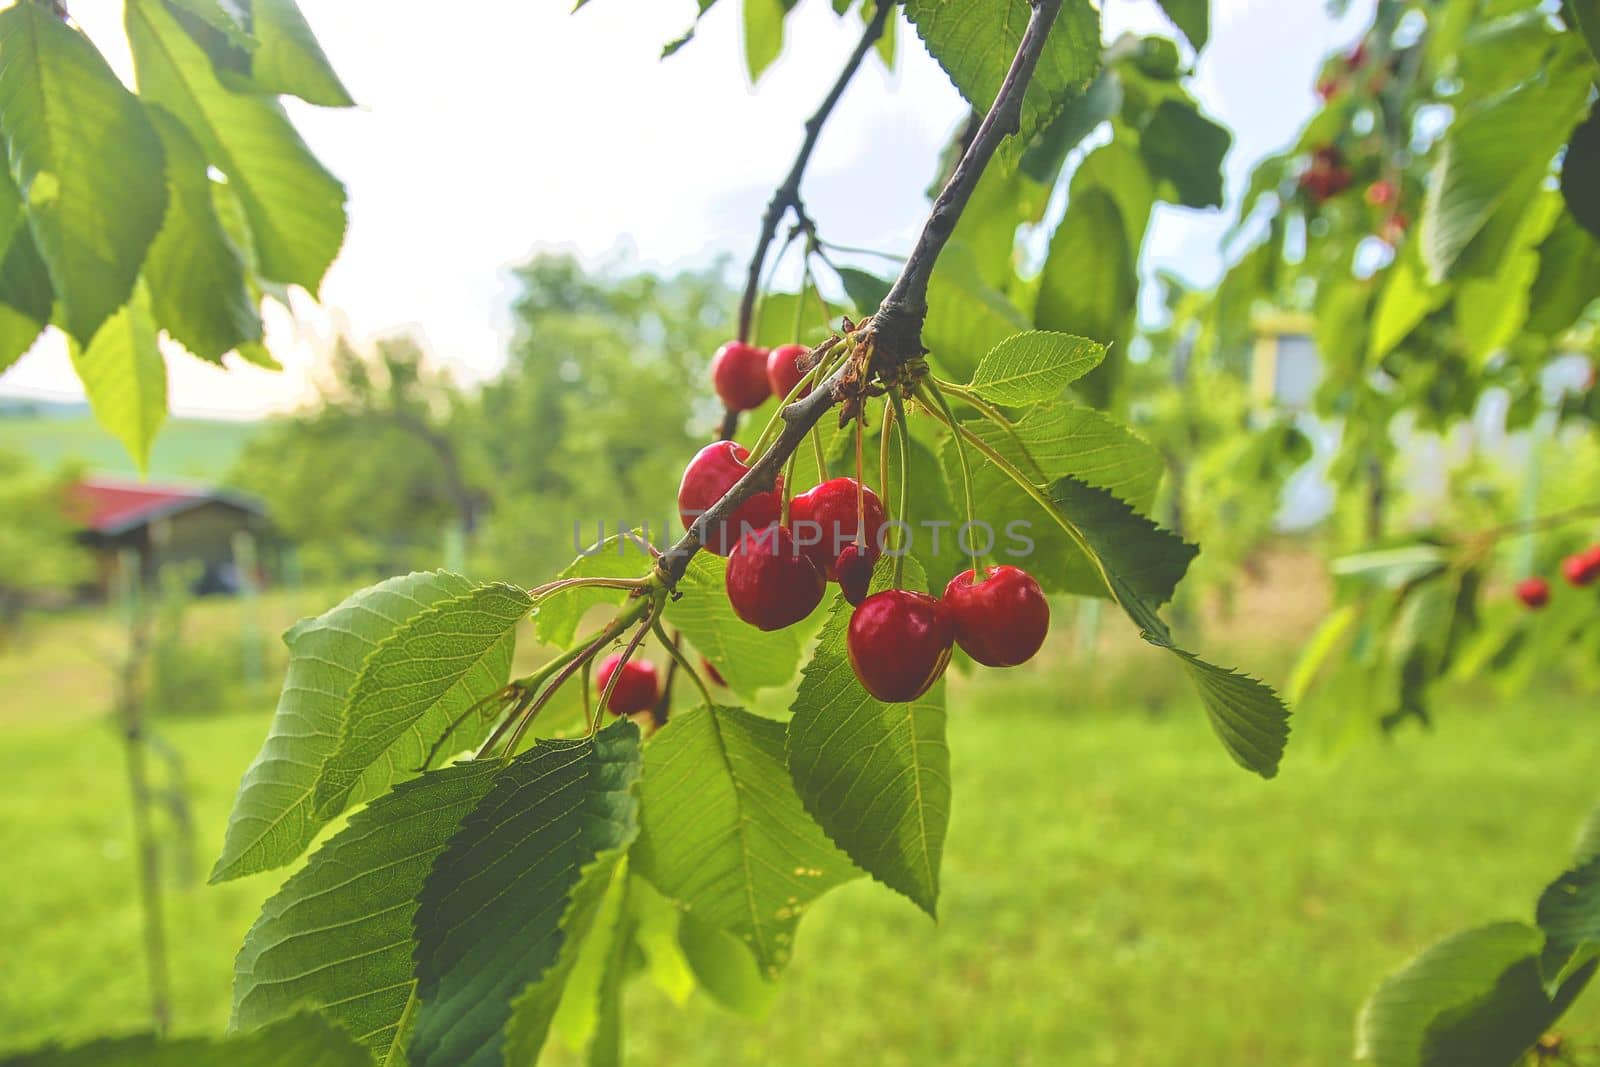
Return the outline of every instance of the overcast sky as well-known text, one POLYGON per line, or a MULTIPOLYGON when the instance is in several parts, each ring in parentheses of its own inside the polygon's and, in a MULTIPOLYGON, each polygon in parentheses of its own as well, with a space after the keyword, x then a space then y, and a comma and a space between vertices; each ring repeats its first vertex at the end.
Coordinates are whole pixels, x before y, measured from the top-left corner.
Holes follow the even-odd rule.
MULTIPOLYGON (((291 407, 308 396, 310 370, 335 328, 363 337, 407 327, 421 331, 433 352, 470 382, 499 368, 509 330, 507 269, 540 249, 570 249, 595 264, 620 256, 639 266, 663 269, 704 265, 723 252, 747 258, 763 205, 791 162, 802 128, 860 32, 857 19, 838 20, 825 0, 805 0, 791 16, 785 56, 752 88, 741 59, 737 0, 724 0, 703 21, 695 40, 672 60, 658 60, 661 43, 678 35, 693 16, 695 0, 594 0, 574 15, 563 0, 486 0, 450 5, 430 0, 299 0, 359 108, 327 111, 290 102, 293 117, 312 149, 348 187, 351 221, 345 245, 324 283, 322 308, 305 301, 291 315, 269 315, 269 343, 287 371, 275 374, 235 365, 227 372, 179 353, 169 360, 171 406, 178 412, 248 416, 291 407)), ((908 248, 927 205, 923 195, 940 148, 965 111, 959 98, 902 22, 900 57, 892 74, 871 58, 826 128, 804 185, 808 206, 829 241, 896 251, 908 248)), ((1252 161, 1286 144, 1313 108, 1312 71, 1323 54, 1350 41, 1365 18, 1367 3, 1337 22, 1325 14, 1323 0, 1213 0, 1213 38, 1199 65, 1195 89, 1206 107, 1236 132, 1227 192, 1237 198, 1252 161)), ((1221 269, 1217 246, 1227 216, 1161 209, 1146 246, 1146 270, 1164 267, 1205 282, 1221 269)), ((48 338, 0 380, 0 392, 81 397, 61 345, 48 338)), ((125 77, 132 78, 120 29, 121 0, 72 0, 72 13, 125 77)), ((1154 0, 1104 0, 1106 31, 1166 29, 1154 0)))

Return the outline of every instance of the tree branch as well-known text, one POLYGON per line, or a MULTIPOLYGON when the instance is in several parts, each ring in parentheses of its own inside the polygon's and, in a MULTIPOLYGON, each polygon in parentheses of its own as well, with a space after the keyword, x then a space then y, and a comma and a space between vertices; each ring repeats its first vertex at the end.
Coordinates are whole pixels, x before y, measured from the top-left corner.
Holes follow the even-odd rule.
MULTIPOLYGON (((876 332, 880 342, 897 339, 909 353, 921 355, 920 332, 926 313, 926 288, 934 264, 1000 142, 1019 128, 1021 101, 1061 5, 1061 0, 1033 0, 1032 14, 1011 67, 994 102, 951 177, 938 196, 916 246, 883 304, 866 324, 876 332)), ((656 561, 656 573, 668 589, 675 589, 693 556, 702 547, 704 531, 720 526, 749 498, 772 487, 779 472, 824 413, 840 401, 839 385, 860 369, 853 359, 847 359, 806 397, 781 409, 782 428, 774 442, 720 500, 698 518, 681 538, 656 561)), ((818 347, 816 358, 822 358, 837 342, 837 338, 818 347)), ((808 148, 797 163, 793 176, 802 171, 808 148)), ((836 100, 846 77, 829 97, 836 100)), ((759 249, 758 260, 770 238, 768 234, 759 249)), ((884 0, 875 23, 890 4, 884 0)), ((808 122, 808 143, 816 140, 808 122)), ((861 55, 872 41, 864 38, 861 55)))
POLYGON ((1021 105, 1048 36, 1061 7, 1061 0, 1031 0, 1032 12, 1015 57, 993 103, 936 201, 902 272, 873 317, 880 350, 894 363, 922 355, 921 331, 927 312, 927 291, 933 268, 1001 140, 1020 129, 1021 105))

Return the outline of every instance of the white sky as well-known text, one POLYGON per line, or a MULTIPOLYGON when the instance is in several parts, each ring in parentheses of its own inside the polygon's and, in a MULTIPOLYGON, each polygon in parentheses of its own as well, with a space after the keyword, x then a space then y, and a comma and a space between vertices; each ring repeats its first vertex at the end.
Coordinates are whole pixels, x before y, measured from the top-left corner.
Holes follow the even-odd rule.
MULTIPOLYGON (((293 117, 312 149, 348 186, 351 222, 344 247, 324 283, 321 308, 302 300, 295 315, 268 315, 268 343, 287 369, 280 375, 238 365, 226 372, 176 351, 169 360, 170 404, 179 413, 248 416, 291 407, 307 396, 317 353, 339 325, 361 337, 410 326, 466 381, 490 375, 503 363, 511 289, 506 270, 540 249, 569 249, 596 265, 623 254, 635 265, 665 269, 703 265, 721 253, 747 258, 763 205, 793 159, 804 118, 813 110, 860 32, 857 18, 837 19, 826 0, 806 0, 790 18, 786 54, 752 89, 739 46, 738 0, 723 0, 703 21, 696 39, 673 59, 658 61, 659 48, 692 20, 695 0, 594 0, 576 15, 554 0, 487 0, 451 5, 425 0, 299 0, 359 108, 328 111, 290 102, 293 117)), ((937 153, 965 110, 957 95, 902 22, 899 59, 893 75, 871 58, 830 121, 809 169, 803 193, 825 239, 902 252, 916 235, 937 153)), ((1313 70, 1324 53, 1353 39, 1370 5, 1334 24, 1320 0, 1214 0, 1212 37, 1194 87, 1208 109, 1236 131, 1227 190, 1237 197, 1252 161, 1286 143, 1311 111, 1313 70)), ((1200 282, 1214 279, 1226 216, 1161 209, 1146 246, 1146 271, 1168 267, 1200 282)), ((60 340, 47 338, 0 380, 0 393, 81 397, 60 340)), ((72 0, 72 13, 124 76, 132 78, 120 29, 121 0, 72 0)), ((1166 29, 1154 0, 1104 0, 1106 31, 1166 29)))

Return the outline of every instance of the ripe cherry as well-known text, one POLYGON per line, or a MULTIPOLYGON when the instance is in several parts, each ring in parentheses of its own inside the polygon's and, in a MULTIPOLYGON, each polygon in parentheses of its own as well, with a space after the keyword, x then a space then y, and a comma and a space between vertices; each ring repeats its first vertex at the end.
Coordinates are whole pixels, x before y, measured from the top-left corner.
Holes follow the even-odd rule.
POLYGON ((1586 587, 1600 577, 1600 543, 1564 559, 1561 566, 1563 575, 1570 584, 1576 587, 1586 587))
MULTIPOLYGON (((791 521, 797 537, 829 580, 838 580, 836 562, 846 546, 856 542, 858 525, 857 512, 858 484, 854 478, 840 477, 825 481, 791 500, 791 521)), ((869 568, 881 554, 881 533, 886 521, 884 509, 876 493, 869 488, 861 488, 865 521, 863 535, 869 568)))
MULTIPOLYGON (((786 397, 802 379, 807 372, 799 367, 799 361, 811 351, 803 344, 785 344, 772 349, 766 359, 766 372, 772 394, 780 399, 786 397)), ((810 391, 808 387, 800 396, 808 395, 810 391)))
POLYGON ((943 600, 952 618, 957 642, 976 662, 993 667, 1008 667, 1024 663, 1039 650, 1049 629, 1050 616, 1048 604, 1037 581, 1023 569, 1007 565, 992 565, 985 569, 985 581, 974 584, 974 571, 969 569, 955 576, 946 587, 943 600))
POLYGON ((767 352, 763 349, 740 341, 730 341, 719 349, 712 362, 711 369, 714 387, 726 407, 733 411, 746 411, 759 407, 771 393, 766 371, 767 352))
MULTIPOLYGON (((719 441, 702 448, 686 468, 678 493, 678 505, 683 526, 687 531, 697 518, 720 500, 749 469, 745 462, 749 451, 732 441, 719 441)), ((717 555, 727 556, 745 529, 760 530, 776 522, 781 512, 781 477, 773 490, 756 494, 739 506, 729 518, 704 535, 704 546, 717 555)))
POLYGON ((865 689, 878 700, 891 703, 908 702, 924 694, 942 675, 950 659, 955 632, 949 613, 940 601, 923 593, 893 588, 867 597, 853 612, 847 632, 847 646, 853 670, 865 689))
POLYGON ((1534 576, 1524 579, 1515 586, 1515 595, 1527 608, 1535 610, 1541 609, 1546 606, 1550 598, 1550 587, 1548 581, 1542 577, 1534 576))
MULTIPOLYGON (((660 697, 656 667, 648 661, 634 659, 622 664, 621 673, 607 703, 608 710, 615 715, 622 716, 652 710, 660 697)), ((621 653, 615 653, 602 660, 595 677, 597 693, 602 694, 622 659, 621 653)))
POLYGON ((782 629, 806 618, 821 603, 826 584, 821 572, 797 544, 787 528, 774 524, 762 530, 745 533, 730 556, 724 580, 727 594, 736 614, 745 621, 765 631, 782 629))
POLYGON ((702 668, 710 681, 717 686, 726 687, 727 684, 724 678, 713 663, 708 659, 702 656, 701 661, 702 668))
POLYGON ((1396 201, 1398 193, 1395 184, 1387 179, 1379 179, 1368 186, 1365 195, 1366 202, 1374 206, 1383 206, 1392 204, 1396 201))
POLYGON ((860 604, 867 596, 874 566, 872 555, 861 551, 854 543, 845 546, 834 562, 833 569, 846 601, 854 606, 860 604))

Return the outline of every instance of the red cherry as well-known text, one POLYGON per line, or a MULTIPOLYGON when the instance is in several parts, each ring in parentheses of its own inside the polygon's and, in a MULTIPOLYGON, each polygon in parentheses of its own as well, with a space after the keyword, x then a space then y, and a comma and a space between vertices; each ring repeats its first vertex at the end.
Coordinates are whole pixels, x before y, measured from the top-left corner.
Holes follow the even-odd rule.
POLYGON ((1550 598, 1550 587, 1548 581, 1542 577, 1535 576, 1524 579, 1515 586, 1515 595, 1527 608, 1535 610, 1542 609, 1548 602, 1550 598))
POLYGON ((727 683, 715 666, 709 659, 702 657, 701 662, 703 670, 711 682, 718 686, 726 687, 727 683))
POLYGON ((862 552, 855 544, 845 545, 832 566, 845 598, 851 605, 858 605, 867 597, 874 565, 872 554, 862 552))
POLYGON ((1368 56, 1365 41, 1357 43, 1347 55, 1345 61, 1348 68, 1352 70, 1358 70, 1365 66, 1368 56))
MULTIPOLYGON (((620 716, 651 710, 660 698, 656 667, 648 661, 633 659, 622 665, 622 671, 607 703, 607 708, 612 714, 620 716)), ((621 653, 615 653, 603 660, 596 674, 597 693, 603 694, 606 686, 622 658, 621 653)))
POLYGON ((730 341, 722 346, 715 355, 711 367, 714 388, 726 407, 733 411, 746 411, 759 407, 771 393, 766 371, 766 350, 738 341, 730 341))
POLYGON ((1364 197, 1370 205, 1382 206, 1394 203, 1397 197, 1397 189, 1393 182, 1386 179, 1379 179, 1368 186, 1364 197))
POLYGON ((955 576, 946 587, 943 600, 953 620, 957 642, 976 662, 993 667, 1008 667, 1024 663, 1039 650, 1049 629, 1050 616, 1048 604, 1037 581, 1023 569, 1007 565, 994 565, 986 568, 984 581, 974 584, 974 572, 969 569, 955 576))
POLYGON ((1323 102, 1329 102, 1342 91, 1344 83, 1343 79, 1331 74, 1319 79, 1315 87, 1316 94, 1323 102))
MULTIPOLYGON (((745 463, 749 451, 732 441, 719 441, 702 448, 686 468, 678 493, 678 503, 682 525, 687 531, 696 519, 725 495, 750 469, 745 463)), ((717 555, 727 556, 745 529, 760 530, 776 522, 781 514, 781 477, 773 490, 756 494, 739 506, 728 519, 704 536, 705 547, 717 555)))
POLYGON ((1570 584, 1576 587, 1585 587, 1600 577, 1600 545, 1596 545, 1570 556, 1563 560, 1561 567, 1563 575, 1570 584))
POLYGON ((950 616, 941 602, 927 594, 901 589, 890 589, 867 597, 853 612, 847 632, 847 646, 853 670, 865 689, 878 700, 891 703, 908 702, 924 694, 942 675, 950 659, 955 632, 950 616))
MULTIPOLYGON (((775 348, 767 355, 766 372, 772 394, 780 399, 785 398, 807 373, 798 366, 799 360, 809 355, 810 349, 801 344, 785 344, 775 348)), ((811 392, 809 385, 799 396, 803 397, 811 392)))
MULTIPOLYGON (((845 547, 856 542, 858 526, 857 499, 858 484, 854 478, 839 477, 820 484, 791 500, 791 527, 807 552, 830 580, 838 580, 836 562, 845 547)), ((876 492, 864 487, 862 494, 865 519, 863 534, 869 566, 877 560, 882 551, 881 534, 887 518, 876 492)))
POLYGON ((797 544, 787 528, 774 524, 762 530, 746 533, 730 555, 725 577, 726 591, 735 612, 741 619, 765 631, 778 630, 794 624, 809 616, 822 600, 826 585, 823 575, 797 544))

